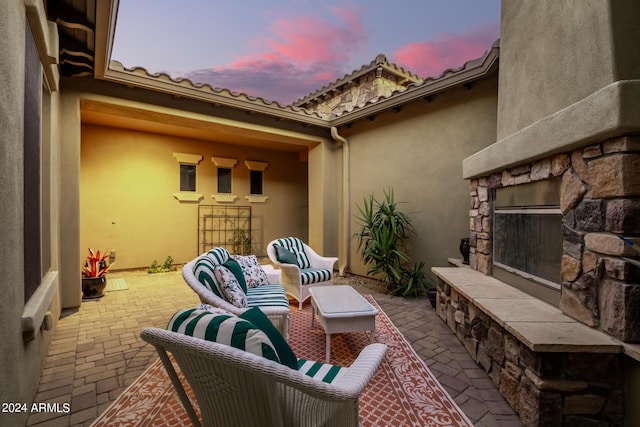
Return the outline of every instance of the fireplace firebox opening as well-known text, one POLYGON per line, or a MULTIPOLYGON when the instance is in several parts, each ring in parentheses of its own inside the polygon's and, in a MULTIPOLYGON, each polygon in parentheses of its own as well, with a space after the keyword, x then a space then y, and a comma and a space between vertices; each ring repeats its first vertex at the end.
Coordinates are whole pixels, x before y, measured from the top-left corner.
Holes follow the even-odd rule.
POLYGON ((561 265, 563 250, 562 217, 559 205, 560 199, 560 179, 551 179, 497 189, 494 203, 493 266, 493 275, 500 280, 555 306, 559 306, 561 283, 561 265))

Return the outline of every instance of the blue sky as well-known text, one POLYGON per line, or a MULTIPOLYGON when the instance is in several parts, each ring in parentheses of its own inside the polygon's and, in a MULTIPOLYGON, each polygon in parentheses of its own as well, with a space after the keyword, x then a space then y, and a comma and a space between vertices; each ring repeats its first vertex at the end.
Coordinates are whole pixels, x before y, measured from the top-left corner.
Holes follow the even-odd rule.
POLYGON ((186 77, 198 82, 288 104, 373 61, 379 53, 385 54, 388 60, 422 77, 438 76, 446 69, 461 66, 467 61, 481 56, 499 36, 500 0, 397 0, 392 2, 377 0, 247 0, 222 1, 200 0, 120 0, 112 59, 119 61, 126 67, 141 66, 152 72, 165 72, 174 77, 186 77))

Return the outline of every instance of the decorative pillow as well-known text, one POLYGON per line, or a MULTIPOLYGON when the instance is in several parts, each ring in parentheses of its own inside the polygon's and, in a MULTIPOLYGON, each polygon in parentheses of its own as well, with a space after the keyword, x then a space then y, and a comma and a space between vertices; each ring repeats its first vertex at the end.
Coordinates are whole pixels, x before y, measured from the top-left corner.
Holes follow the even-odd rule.
POLYGON ((298 362, 295 354, 287 342, 265 314, 257 307, 253 307, 240 315, 239 317, 248 321, 264 332, 271 341, 278 355, 281 364, 282 364, 296 370, 298 369, 298 362))
POLYGON ((287 237, 289 238, 278 239, 276 244, 278 244, 291 252, 295 255, 297 259, 297 263, 298 267, 302 269, 311 267, 311 263, 305 251, 304 247, 304 243, 299 238, 293 237, 287 237))
POLYGON ((260 265, 256 256, 254 255, 242 256, 238 255, 234 255, 231 257, 237 261, 241 268, 248 288, 254 288, 260 286, 269 284, 268 276, 267 275, 260 265))
POLYGON ((290 251, 277 244, 273 244, 276 253, 276 257, 278 261, 285 264, 289 264, 298 265, 297 256, 290 251))
POLYGON ((215 311, 202 310, 197 308, 181 310, 174 314, 167 327, 168 330, 190 336, 230 346, 261 356, 273 361, 280 363, 278 355, 271 341, 265 333, 250 322, 230 314, 220 313, 219 308, 215 311))
POLYGON ((215 275, 214 271, 215 265, 209 257, 205 256, 200 256, 196 261, 193 268, 193 273, 197 280, 204 286, 213 292, 217 297, 222 297, 220 290, 218 288, 218 284, 215 275))
POLYGON ((242 269, 236 260, 230 257, 223 265, 229 269, 233 274, 236 278, 239 283, 242 289, 245 294, 247 290, 247 286, 242 269))
POLYGON ((226 248, 218 247, 212 249, 208 251, 206 255, 211 258, 215 265, 221 265, 225 263, 230 257, 230 255, 226 248))
POLYGON ((245 292, 242 289, 238 281, 234 275, 229 269, 222 265, 217 265, 213 267, 216 280, 220 286, 220 290, 224 298, 225 299, 236 307, 243 308, 247 307, 247 301, 245 292))

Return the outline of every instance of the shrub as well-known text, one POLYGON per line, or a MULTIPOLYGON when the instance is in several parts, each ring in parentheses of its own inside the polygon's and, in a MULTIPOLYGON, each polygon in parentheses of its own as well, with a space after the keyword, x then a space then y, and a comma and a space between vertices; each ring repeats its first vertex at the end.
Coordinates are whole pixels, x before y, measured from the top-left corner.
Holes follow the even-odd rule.
POLYGON ((154 260, 148 268, 147 271, 149 274, 156 273, 161 273, 173 271, 176 271, 176 269, 173 265, 173 259, 169 254, 162 265, 158 265, 157 260, 154 260))
POLYGON ((424 262, 411 266, 412 260, 406 252, 405 239, 415 232, 409 217, 405 213, 398 209, 398 204, 394 199, 393 189, 384 192, 384 200, 378 201, 372 194, 365 198, 362 207, 358 206, 359 215, 356 219, 361 227, 355 235, 358 239, 358 249, 364 262, 368 267, 367 274, 378 277, 392 295, 417 295, 424 292, 425 287, 424 268, 424 262))

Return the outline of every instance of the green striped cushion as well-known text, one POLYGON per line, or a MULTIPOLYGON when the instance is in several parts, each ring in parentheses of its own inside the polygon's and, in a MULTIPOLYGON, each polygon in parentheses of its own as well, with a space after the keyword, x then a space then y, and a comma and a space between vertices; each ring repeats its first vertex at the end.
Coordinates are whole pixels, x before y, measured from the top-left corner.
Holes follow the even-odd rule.
POLYGON ((226 248, 217 247, 219 248, 214 248, 208 251, 207 254, 212 260, 216 265, 221 265, 225 263, 230 257, 230 255, 226 248))
POLYGON ((242 313, 239 317, 249 321, 265 333, 271 341, 277 353, 281 363, 293 369, 297 369, 297 359, 292 349, 284 338, 271 322, 267 316, 258 308, 254 307, 242 313))
POLYGON ((302 269, 311 267, 310 261, 305 251, 303 242, 299 238, 293 237, 289 237, 281 239, 277 239, 277 243, 281 246, 293 253, 296 257, 298 266, 302 269))
POLYGON ((274 284, 270 285, 264 285, 254 288, 249 288, 246 295, 247 299, 247 307, 266 306, 272 306, 289 308, 289 303, 283 286, 278 284, 274 284))
POLYGON ((317 362, 309 361, 302 359, 298 359, 298 371, 310 377, 327 383, 331 383, 342 377, 346 373, 346 369, 338 366, 317 362))
POLYGON ((303 285, 317 283, 325 281, 331 279, 331 271, 328 269, 323 269, 310 268, 306 269, 301 269, 301 279, 303 285))
POLYGON ((196 259, 193 268, 193 273, 197 280, 203 285, 213 292, 218 297, 222 298, 221 293, 218 288, 218 284, 216 279, 214 270, 215 266, 214 262, 209 257, 205 256, 201 256, 196 259))
POLYGON ((168 325, 167 330, 226 345, 243 350, 276 362, 281 363, 274 345, 265 333, 250 322, 234 315, 226 313, 222 310, 206 310, 197 307, 190 309, 180 310, 173 316, 168 325))

